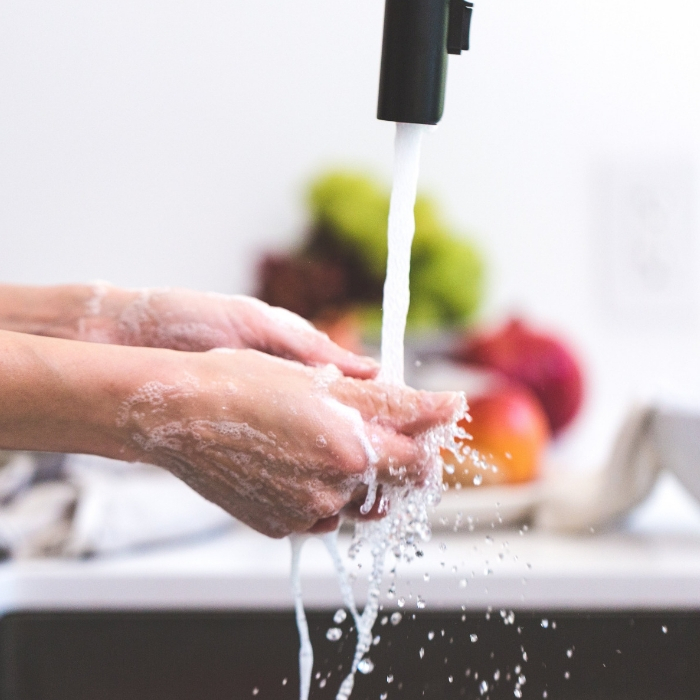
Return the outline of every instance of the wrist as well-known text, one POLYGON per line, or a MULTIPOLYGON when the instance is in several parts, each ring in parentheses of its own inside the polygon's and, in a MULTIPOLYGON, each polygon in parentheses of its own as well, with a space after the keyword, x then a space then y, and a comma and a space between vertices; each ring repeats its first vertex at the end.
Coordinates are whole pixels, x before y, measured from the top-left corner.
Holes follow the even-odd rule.
POLYGON ((119 426, 119 413, 128 398, 149 381, 156 380, 167 371, 168 362, 162 357, 163 351, 86 343, 0 331, 0 449, 87 453, 131 461, 137 457, 124 428, 119 426))
POLYGON ((98 285, 64 285, 44 287, 34 286, 0 285, 0 329, 14 332, 68 339, 79 339, 82 320, 89 314, 97 293, 98 285))

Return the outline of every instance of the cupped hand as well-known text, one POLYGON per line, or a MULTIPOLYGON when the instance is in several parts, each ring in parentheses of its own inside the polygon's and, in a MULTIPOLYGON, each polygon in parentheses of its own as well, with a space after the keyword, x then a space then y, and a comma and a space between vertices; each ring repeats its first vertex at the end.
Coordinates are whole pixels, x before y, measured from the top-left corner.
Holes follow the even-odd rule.
POLYGON ((129 447, 127 457, 166 467, 207 498, 262 533, 278 538, 293 532, 323 531, 334 525, 340 512, 355 509, 366 493, 370 470, 375 470, 378 484, 421 483, 431 462, 418 436, 430 429, 453 420, 461 404, 459 395, 450 393, 435 394, 346 377, 333 367, 312 367, 252 350, 236 350, 199 353, 168 353, 159 365, 159 379, 142 385, 120 406, 118 428, 129 447))
POLYGON ((251 297, 205 293, 184 289, 165 289, 125 290, 99 284, 94 286, 79 323, 78 339, 98 342, 199 352, 218 348, 253 349, 313 366, 335 365, 347 376, 365 379, 377 376, 378 364, 370 358, 362 357, 341 348, 301 317, 284 309, 273 307, 251 297))

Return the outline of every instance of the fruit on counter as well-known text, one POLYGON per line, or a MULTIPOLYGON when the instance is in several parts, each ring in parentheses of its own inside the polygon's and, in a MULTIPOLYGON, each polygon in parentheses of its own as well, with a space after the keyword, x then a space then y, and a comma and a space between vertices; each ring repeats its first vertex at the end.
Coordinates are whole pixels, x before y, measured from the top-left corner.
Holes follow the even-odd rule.
MULTIPOLYGON (((289 309, 312 321, 322 318, 341 316, 347 312, 354 313, 365 333, 378 334, 381 323, 381 306, 388 251, 387 226, 390 198, 389 189, 366 175, 351 171, 331 171, 316 179, 311 185, 308 200, 311 222, 305 239, 297 249, 285 254, 266 255, 259 267, 256 295, 269 304, 289 309)), ((478 309, 483 295, 484 263, 481 254, 471 242, 453 232, 444 222, 433 200, 419 194, 414 210, 416 225, 410 271, 411 301, 408 316, 408 327, 413 330, 461 326, 468 322, 478 309)))
POLYGON ((446 483, 451 486, 487 485, 509 483, 520 483, 532 480, 537 476, 543 453, 550 439, 550 432, 547 417, 538 399, 525 387, 514 385, 503 385, 469 400, 469 414, 472 420, 462 419, 458 424, 473 438, 461 440, 466 458, 462 464, 449 452, 442 453, 448 467, 443 475, 446 483), (478 454, 479 465, 469 458, 470 451, 478 454))
POLYGON ((571 350, 560 340, 552 335, 536 332, 519 319, 513 319, 493 333, 470 334, 465 337, 455 354, 455 358, 463 362, 498 370, 509 379, 520 382, 530 388, 540 400, 548 418, 552 433, 556 435, 574 419, 581 406, 583 398, 583 376, 579 364, 571 350))

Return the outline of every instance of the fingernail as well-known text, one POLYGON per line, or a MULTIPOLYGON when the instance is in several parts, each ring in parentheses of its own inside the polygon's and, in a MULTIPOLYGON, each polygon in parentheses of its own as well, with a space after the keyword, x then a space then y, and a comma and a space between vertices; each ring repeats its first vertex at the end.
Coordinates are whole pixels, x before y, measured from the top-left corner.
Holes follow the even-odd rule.
POLYGON ((457 413, 462 413, 466 408, 465 396, 463 392, 430 392, 425 395, 428 399, 427 403, 429 408, 433 410, 441 413, 450 411, 457 419, 457 413))

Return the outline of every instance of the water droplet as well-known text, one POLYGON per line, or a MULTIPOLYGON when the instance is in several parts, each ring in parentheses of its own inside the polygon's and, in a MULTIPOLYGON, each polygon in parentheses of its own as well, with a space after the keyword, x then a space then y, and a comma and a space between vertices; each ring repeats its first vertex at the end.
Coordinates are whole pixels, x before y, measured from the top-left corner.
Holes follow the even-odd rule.
POLYGON ((255 696, 257 696, 259 693, 259 688, 255 687, 252 691, 252 695, 255 696))
POLYGON ((483 476, 479 474, 476 474, 473 479, 473 483, 475 486, 479 486, 482 484, 483 480, 483 476))
POLYGON ((553 621, 551 627, 552 625, 552 629, 556 629, 557 625, 556 626, 556 621, 553 621))
POLYGON ((449 683, 453 683, 454 677, 450 675, 449 677, 448 675, 448 681, 449 683))
POLYGON ((370 673, 374 670, 374 665, 372 661, 368 658, 364 658, 358 663, 357 670, 362 674, 366 675, 370 673))
POLYGON ((568 680, 570 677, 570 672, 568 671, 566 671, 564 675, 564 678, 568 680))
POLYGON ((475 634, 471 634, 470 636, 470 640, 472 643, 476 643, 478 640, 478 636, 475 634))
POLYGON ((508 452, 505 452, 505 457, 510 460, 512 460, 512 454, 508 452))
POLYGON ((380 695, 380 700, 387 700, 388 696, 388 694, 389 693, 385 692, 381 694, 380 695))
POLYGON ((518 687, 517 686, 514 690, 514 696, 517 698, 522 698, 522 692, 520 688, 518 687))
POLYGON ((520 674, 521 670, 521 666, 517 664, 514 670, 515 674, 520 674))
POLYGON ((667 625, 666 627, 665 625, 661 627, 661 630, 663 634, 667 634, 668 630, 667 625))
POLYGON ((426 608, 426 603, 424 599, 419 595, 420 596, 417 596, 416 604, 417 608, 422 609, 426 608))
POLYGON ((446 551, 447 547, 446 543, 445 542, 441 542, 440 544, 439 542, 439 550, 443 552, 446 551))
POLYGON ((430 579, 430 574, 426 572, 423 576, 424 581, 429 581, 430 579))
POLYGON ((372 643, 375 647, 376 646, 380 643, 381 639, 380 635, 377 635, 373 638, 372 643))
POLYGON ((482 695, 484 695, 488 690, 488 682, 484 679, 480 684, 479 688, 481 696, 482 695))
POLYGON ((317 447, 322 448, 326 447, 327 446, 327 442, 326 438, 322 435, 318 435, 316 439, 316 443, 317 447))
POLYGON ((487 567, 487 568, 484 569, 484 576, 489 576, 494 574, 493 570, 487 567))
POLYGON ((282 681, 282 685, 285 686, 287 685, 288 681, 287 677, 286 679, 285 677, 282 681))
POLYGON ((528 658, 527 652, 523 651, 522 656, 523 659, 527 664, 528 658))
POLYGON ((429 641, 431 641, 434 639, 435 635, 434 631, 430 631, 427 636, 428 636, 429 641))
POLYGON ((321 676, 321 675, 320 671, 315 674, 315 679, 318 680, 321 676))
POLYGON ((523 685, 526 683, 526 678, 522 673, 518 678, 518 684, 523 685))
POLYGON ((488 535, 485 536, 485 541, 487 545, 492 545, 494 541, 492 537, 488 535))
POLYGON ((399 612, 394 612, 391 616, 390 621, 391 619, 391 624, 395 626, 399 624, 401 622, 402 618, 402 614, 399 612))
POLYGON ((498 681, 500 678, 500 670, 498 669, 494 672, 493 679, 494 677, 494 681, 498 681))
POLYGON ((424 648, 422 646, 419 651, 419 656, 422 660, 424 658, 425 652, 424 648))
POLYGON ((397 599, 397 605, 402 608, 405 606, 406 601, 404 597, 402 596, 397 599))
POLYGON ((541 622, 541 627, 545 629, 546 629, 549 627, 549 623, 548 619, 542 619, 541 622))
POLYGON ((321 679, 319 683, 319 688, 323 688, 326 686, 327 680, 327 679, 323 678, 325 679, 321 679))
POLYGON ((568 658, 572 658, 573 654, 573 648, 566 650, 566 654, 568 658))
POLYGON ((394 679, 394 677, 392 674, 388 674, 390 675, 387 675, 387 683, 389 684, 393 683, 394 679))
POLYGON ((545 692, 544 690, 542 696, 544 699, 548 698, 548 693, 545 689, 545 692))
POLYGON ((333 627, 328 629, 326 633, 326 637, 329 641, 333 641, 333 642, 337 641, 341 639, 343 634, 341 629, 337 627, 333 627))

